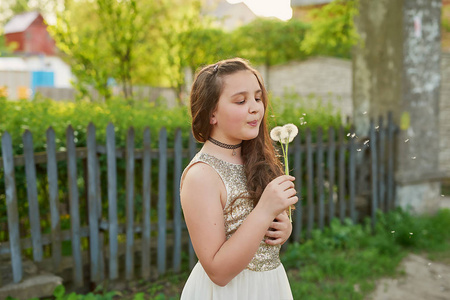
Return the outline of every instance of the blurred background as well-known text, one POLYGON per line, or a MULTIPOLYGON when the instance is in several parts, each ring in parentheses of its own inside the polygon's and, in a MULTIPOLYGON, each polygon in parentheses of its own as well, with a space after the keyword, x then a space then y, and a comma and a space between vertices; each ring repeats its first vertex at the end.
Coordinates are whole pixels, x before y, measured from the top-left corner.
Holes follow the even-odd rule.
MULTIPOLYGON (((395 268, 408 253, 428 251, 438 260, 450 264, 449 216, 450 196, 450 0, 105 0, 0 0, 0 132, 2 151, 0 167, 0 298, 7 294, 10 282, 18 283, 46 271, 56 275, 40 295, 36 285, 17 299, 26 299, 41 295, 50 296, 63 279, 69 291, 92 292, 105 298, 124 294, 130 299, 176 299, 195 257, 178 206, 177 181, 184 166, 199 146, 192 142, 188 108, 190 88, 196 71, 203 66, 226 58, 243 57, 259 70, 263 77, 272 103, 268 113, 270 127, 294 122, 301 131, 291 150, 291 160, 302 198, 294 223, 294 232, 282 258, 288 272, 295 299, 363 299, 374 287, 374 280, 382 276, 397 275, 395 268), (110 202, 106 142, 113 139, 117 150, 117 202, 110 202), (95 165, 99 223, 89 221, 89 167, 95 165), (117 206, 118 230, 118 254, 107 248, 115 236, 109 230, 111 206, 117 206), (73 212, 71 183, 79 193, 79 213, 73 212), (76 170, 70 170, 68 149, 73 146, 76 170), (98 234, 102 243, 95 251, 90 237, 98 234), (74 218, 78 218, 80 235, 73 235, 74 218), (125 249, 126 240, 135 237, 134 248, 125 249), (54 168, 50 166, 49 146, 55 153, 54 168), (94 161, 87 158, 88 148, 95 149, 94 161), (126 212, 130 202, 133 209, 131 224, 126 212), (6 192, 12 185, 17 189, 15 198, 6 192), (144 149, 148 149, 151 159, 144 164, 144 149), (136 177, 131 185, 127 186, 128 172, 136 177), (131 168, 127 153, 136 154, 131 168), (92 268, 97 254, 101 264, 92 268), (8 167, 8 161, 14 161, 12 172, 8 167), (116 260, 116 270, 107 263, 116 260), (90 232, 92 223, 100 227, 90 232), (14 222, 7 219, 18 213, 14 222), (16 213, 10 204, 17 203, 16 213), (149 235, 146 243, 145 223, 149 235), (111 289, 122 292, 108 294, 111 289), (23 260, 23 267, 14 264, 23 260)), ((415 292, 417 299, 433 299, 426 291, 448 292, 449 287, 436 279, 422 290, 415 292)), ((427 269, 427 279, 442 271, 427 269)), ((55 297, 63 297, 65 292, 61 285, 55 297)))

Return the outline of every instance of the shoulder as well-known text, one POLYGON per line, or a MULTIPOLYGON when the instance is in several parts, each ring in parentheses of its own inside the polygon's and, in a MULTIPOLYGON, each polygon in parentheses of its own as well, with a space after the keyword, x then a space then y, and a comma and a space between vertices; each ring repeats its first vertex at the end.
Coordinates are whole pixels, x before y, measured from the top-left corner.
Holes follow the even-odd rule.
POLYGON ((181 181, 181 187, 180 185, 181 192, 188 190, 189 191, 193 190, 194 191, 201 188, 203 190, 210 190, 210 189, 219 191, 218 187, 220 186, 221 179, 219 175, 214 168, 206 163, 199 161, 187 167, 183 174, 181 181))

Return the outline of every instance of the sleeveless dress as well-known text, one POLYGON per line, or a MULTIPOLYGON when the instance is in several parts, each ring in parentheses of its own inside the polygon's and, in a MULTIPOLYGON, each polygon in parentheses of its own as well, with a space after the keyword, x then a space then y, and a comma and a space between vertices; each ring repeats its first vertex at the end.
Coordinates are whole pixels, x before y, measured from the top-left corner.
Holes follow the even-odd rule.
MULTIPOLYGON (((234 278, 224 287, 216 285, 209 277, 199 262, 195 265, 185 285, 181 295, 181 300, 283 300, 293 299, 287 276, 279 257, 280 245, 271 246, 265 243, 263 238, 255 255, 247 267, 234 278)), ((199 152, 185 169, 183 175, 194 163, 203 162, 212 167, 219 175, 225 184, 227 195, 227 200, 223 211, 226 235, 227 241, 239 227, 253 209, 253 203, 247 198, 238 198, 242 193, 247 193, 245 173, 243 165, 226 162, 206 153, 199 152), (231 208, 229 204, 238 197, 231 208)))

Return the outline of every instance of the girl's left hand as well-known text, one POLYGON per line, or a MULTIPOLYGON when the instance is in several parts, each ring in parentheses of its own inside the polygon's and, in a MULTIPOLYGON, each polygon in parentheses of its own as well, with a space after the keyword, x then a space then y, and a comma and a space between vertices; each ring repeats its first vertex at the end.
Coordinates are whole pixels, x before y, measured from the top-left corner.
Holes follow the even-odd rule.
POLYGON ((272 223, 270 227, 266 233, 266 238, 265 242, 269 245, 275 245, 280 244, 280 245, 284 244, 291 234, 292 230, 292 224, 290 221, 286 211, 282 212, 284 213, 279 214, 276 218, 272 223))

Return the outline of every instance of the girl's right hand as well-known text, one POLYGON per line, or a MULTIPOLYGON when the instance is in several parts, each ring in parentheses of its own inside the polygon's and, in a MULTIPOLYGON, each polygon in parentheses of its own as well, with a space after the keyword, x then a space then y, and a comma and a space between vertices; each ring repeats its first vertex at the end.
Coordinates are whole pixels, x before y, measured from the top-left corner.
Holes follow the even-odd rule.
POLYGON ((294 183, 295 177, 288 175, 281 175, 273 180, 268 184, 264 190, 257 205, 264 209, 265 212, 270 213, 272 218, 274 218, 287 209, 290 205, 294 205, 298 200, 297 194, 294 183))

